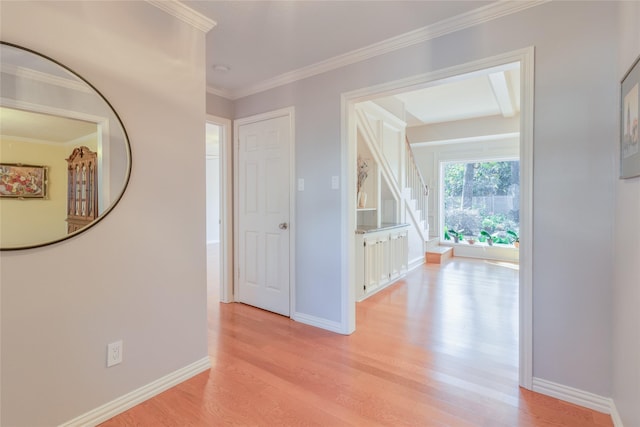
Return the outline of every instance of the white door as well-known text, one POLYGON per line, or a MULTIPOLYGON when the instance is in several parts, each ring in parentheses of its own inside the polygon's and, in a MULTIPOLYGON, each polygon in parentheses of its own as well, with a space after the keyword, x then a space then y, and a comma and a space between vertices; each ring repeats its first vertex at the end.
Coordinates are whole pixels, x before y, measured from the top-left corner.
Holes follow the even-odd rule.
POLYGON ((287 316, 290 316, 290 288, 289 265, 290 160, 291 140, 290 115, 238 125, 238 241, 238 301, 287 316))

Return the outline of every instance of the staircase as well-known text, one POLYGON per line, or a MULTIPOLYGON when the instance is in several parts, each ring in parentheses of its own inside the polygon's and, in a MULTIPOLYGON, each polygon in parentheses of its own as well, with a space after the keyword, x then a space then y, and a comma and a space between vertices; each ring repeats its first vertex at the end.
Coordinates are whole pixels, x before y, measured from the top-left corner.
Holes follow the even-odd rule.
POLYGON ((429 229, 427 215, 429 189, 424 180, 416 164, 411 147, 407 137, 405 145, 407 164, 407 187, 410 191, 411 197, 408 203, 415 213, 416 217, 420 218, 420 222, 426 234, 426 243, 425 262, 428 263, 440 264, 453 256, 453 247, 439 246, 439 238, 430 239, 428 236, 429 229))
POLYGON ((404 189, 406 205, 410 214, 414 217, 414 221, 419 225, 419 228, 422 232, 422 237, 425 242, 429 240, 428 207, 428 201, 429 189, 424 180, 416 164, 412 149, 408 140, 405 135, 405 173, 406 185, 404 189))
POLYGON ((424 262, 438 264, 442 263, 453 256, 453 248, 449 246, 440 246, 438 238, 429 238, 428 209, 429 188, 416 164, 415 157, 405 131, 406 123, 387 117, 390 113, 373 103, 366 103, 365 107, 356 109, 358 130, 366 144, 374 161, 379 167, 394 197, 402 207, 401 220, 413 225, 413 232, 418 234, 419 238, 423 243, 424 262), (397 141, 391 140, 402 154, 397 154, 401 159, 402 166, 398 167, 387 155, 390 146, 384 135, 385 125, 389 128, 395 126, 402 130, 402 138, 397 141), (404 147, 400 147, 402 140, 404 140, 404 147))
POLYGON ((365 103, 369 104, 361 108, 356 108, 358 133, 361 137, 386 184, 389 192, 396 201, 399 214, 397 218, 400 222, 411 224, 410 231, 415 236, 411 239, 416 242, 416 237, 423 242, 421 256, 415 245, 412 257, 414 263, 424 259, 424 255, 429 237, 428 210, 428 198, 429 190, 416 165, 415 159, 405 132, 406 124, 395 117, 389 117, 390 113, 372 103, 365 103))

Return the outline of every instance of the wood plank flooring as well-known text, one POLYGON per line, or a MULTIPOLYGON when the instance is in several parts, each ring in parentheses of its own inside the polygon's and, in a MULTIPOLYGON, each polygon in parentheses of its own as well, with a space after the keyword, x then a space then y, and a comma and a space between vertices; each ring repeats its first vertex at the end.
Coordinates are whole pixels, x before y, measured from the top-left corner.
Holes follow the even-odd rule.
POLYGON ((496 427, 563 426, 592 427, 613 426, 609 416, 518 388, 518 314, 517 265, 456 258, 441 265, 426 265, 410 272, 404 280, 358 304, 356 332, 350 336, 343 336, 301 324, 280 316, 240 304, 219 304, 217 290, 210 293, 209 344, 213 368, 104 423, 103 427, 132 426, 477 426, 496 427))

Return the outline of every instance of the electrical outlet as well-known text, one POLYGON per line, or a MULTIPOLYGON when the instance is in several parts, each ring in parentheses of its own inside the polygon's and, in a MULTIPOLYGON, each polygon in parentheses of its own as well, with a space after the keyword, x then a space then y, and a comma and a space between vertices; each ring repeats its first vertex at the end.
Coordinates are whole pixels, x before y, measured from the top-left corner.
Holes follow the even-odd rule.
POLYGON ((111 367, 121 363, 123 359, 123 344, 122 340, 108 344, 107 349, 107 367, 111 367))

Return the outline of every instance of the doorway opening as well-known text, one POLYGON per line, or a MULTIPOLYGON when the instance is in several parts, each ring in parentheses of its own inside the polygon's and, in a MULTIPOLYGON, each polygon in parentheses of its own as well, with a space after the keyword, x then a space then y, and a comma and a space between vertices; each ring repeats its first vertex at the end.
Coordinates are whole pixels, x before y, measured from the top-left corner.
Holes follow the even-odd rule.
POLYGON ((232 261, 232 241, 231 236, 232 210, 231 167, 229 163, 231 150, 231 120, 208 115, 205 125, 206 131, 206 243, 207 255, 207 293, 209 302, 232 302, 232 281, 230 276, 232 269, 229 265, 232 261))
MULTIPOLYGON (((533 146, 533 47, 402 80, 343 94, 342 98, 343 116, 343 168, 346 184, 345 188, 344 249, 348 256, 343 278, 343 319, 342 326, 345 333, 352 333, 355 329, 356 280, 357 268, 355 233, 357 225, 356 209, 357 205, 357 118, 356 105, 360 103, 457 82, 472 77, 490 74, 517 64, 520 89, 517 94, 520 107, 520 114, 518 120, 519 130, 515 137, 520 159, 519 170, 520 179, 519 214, 520 225, 519 236, 521 242, 518 255, 520 264, 519 275, 519 308, 518 312, 519 328, 519 383, 523 387, 531 390, 532 384, 532 186, 533 146)), ((433 156, 429 169, 439 177, 441 160, 449 160, 444 156, 433 156)), ((440 235, 437 224, 441 223, 438 217, 430 216, 430 236, 434 231, 436 237, 440 235)), ((455 148, 457 144, 467 142, 462 135, 443 144, 455 148)), ((431 208, 439 205, 435 192, 431 191, 429 204, 431 208)), ((426 182, 432 190, 439 178, 426 182)), ((421 141, 430 144, 439 139, 421 141)), ((500 93, 494 93, 497 98, 505 95, 500 93)))
POLYGON ((220 289, 220 173, 220 138, 222 131, 221 126, 207 121, 206 126, 206 233, 207 255, 207 288, 209 296, 219 295, 220 289))

